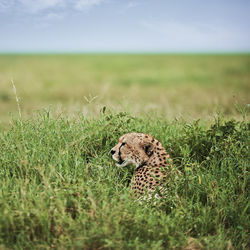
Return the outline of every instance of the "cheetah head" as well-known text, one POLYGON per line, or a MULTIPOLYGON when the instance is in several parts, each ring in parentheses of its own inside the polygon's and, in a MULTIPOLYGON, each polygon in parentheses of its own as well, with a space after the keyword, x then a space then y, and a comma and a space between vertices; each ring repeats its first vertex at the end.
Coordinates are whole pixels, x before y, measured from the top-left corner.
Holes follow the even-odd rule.
POLYGON ((141 165, 146 164, 149 159, 153 153, 154 151, 154 146, 152 142, 153 137, 151 135, 140 133, 129 133, 120 137, 119 140, 118 144, 111 149, 112 158, 117 162, 117 166, 122 167, 126 166, 130 164, 134 164, 137 167, 141 165))

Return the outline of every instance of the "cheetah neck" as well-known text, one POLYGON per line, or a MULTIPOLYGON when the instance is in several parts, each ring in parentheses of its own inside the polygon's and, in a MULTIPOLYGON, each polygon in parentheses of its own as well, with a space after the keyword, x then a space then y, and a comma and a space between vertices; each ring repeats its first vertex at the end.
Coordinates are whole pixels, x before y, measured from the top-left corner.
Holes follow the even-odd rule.
POLYGON ((143 162, 139 165, 137 165, 135 171, 136 171, 144 167, 145 166, 147 166, 147 163, 145 162, 143 162))
POLYGON ((147 163, 147 165, 152 166, 150 167, 164 166, 168 165, 168 160, 170 157, 166 150, 164 149, 162 145, 161 145, 157 147, 153 154, 149 159, 147 163))

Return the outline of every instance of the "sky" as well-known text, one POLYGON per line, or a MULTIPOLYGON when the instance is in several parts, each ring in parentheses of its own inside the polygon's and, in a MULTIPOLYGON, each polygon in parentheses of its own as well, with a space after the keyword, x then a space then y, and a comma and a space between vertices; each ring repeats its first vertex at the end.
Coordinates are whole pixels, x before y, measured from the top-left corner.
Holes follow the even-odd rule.
POLYGON ((197 0, 0 0, 0 53, 17 52, 116 52, 199 52, 250 52, 250 0, 211 0, 207 1, 197 0))

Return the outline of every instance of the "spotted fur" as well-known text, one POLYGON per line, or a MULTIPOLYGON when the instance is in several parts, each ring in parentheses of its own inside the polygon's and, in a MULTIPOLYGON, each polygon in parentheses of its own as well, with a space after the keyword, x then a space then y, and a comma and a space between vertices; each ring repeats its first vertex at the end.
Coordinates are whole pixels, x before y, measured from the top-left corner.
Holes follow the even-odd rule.
POLYGON ((111 153, 113 158, 117 163, 118 167, 123 167, 132 164, 136 166, 135 172, 131 182, 130 187, 137 195, 144 195, 147 191, 147 193, 151 193, 157 190, 157 189, 161 191, 163 186, 167 179, 168 175, 172 172, 173 168, 170 162, 170 157, 160 142, 152 136, 148 134, 138 133, 130 133, 120 136, 118 144, 111 149, 111 153))

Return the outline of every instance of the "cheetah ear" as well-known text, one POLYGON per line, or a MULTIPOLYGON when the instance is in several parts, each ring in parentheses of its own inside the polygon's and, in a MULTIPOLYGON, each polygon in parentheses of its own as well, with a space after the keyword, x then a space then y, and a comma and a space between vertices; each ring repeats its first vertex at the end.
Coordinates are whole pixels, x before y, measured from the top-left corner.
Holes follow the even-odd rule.
POLYGON ((144 150, 146 154, 150 157, 153 153, 153 151, 154 147, 152 143, 147 143, 149 144, 145 144, 143 147, 144 150))

